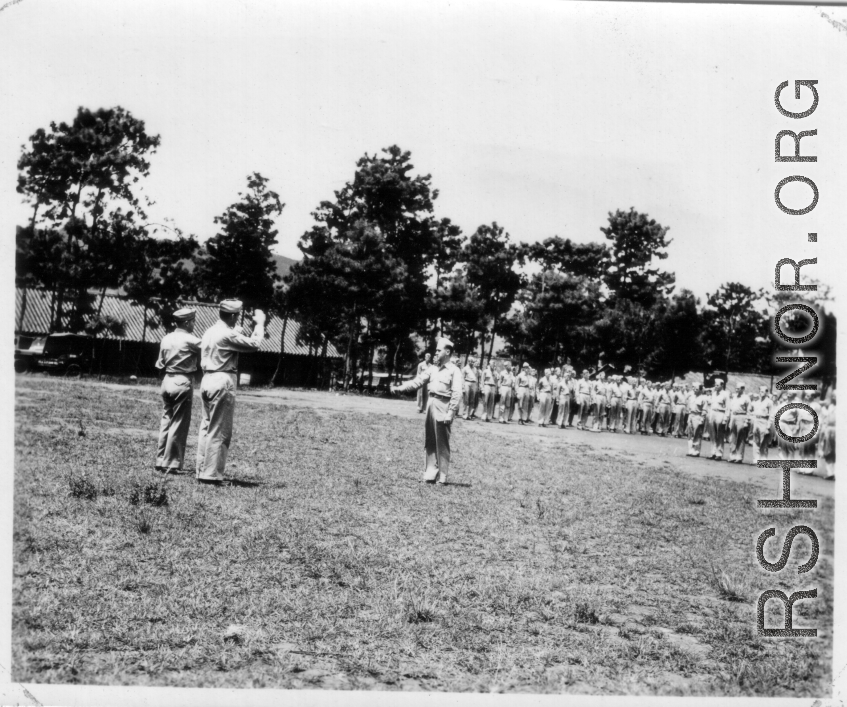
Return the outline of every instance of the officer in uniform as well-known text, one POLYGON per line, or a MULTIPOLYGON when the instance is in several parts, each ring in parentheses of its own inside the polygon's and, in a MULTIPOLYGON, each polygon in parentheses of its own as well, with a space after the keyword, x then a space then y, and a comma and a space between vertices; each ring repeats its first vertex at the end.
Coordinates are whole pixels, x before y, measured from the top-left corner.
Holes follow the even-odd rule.
POLYGON ((565 370, 559 384, 558 394, 559 414, 560 418, 559 427, 561 429, 570 426, 570 419, 572 407, 573 383, 572 379, 573 377, 572 371, 565 370))
POLYGON ((198 368, 201 339, 193 335, 196 310, 183 307, 172 314, 177 329, 163 337, 155 366, 164 372, 161 388, 163 403, 155 470, 166 473, 175 473, 183 469, 186 444, 190 427, 193 396, 193 379, 198 368))
POLYGON ((517 364, 513 364, 511 371, 512 389, 508 414, 508 421, 510 422, 513 420, 515 409, 517 405, 517 378, 520 370, 517 364))
POLYGON ((223 473, 232 436, 239 353, 257 351, 264 337, 265 314, 257 309, 253 316, 255 325, 251 336, 245 336, 236 322, 244 304, 238 300, 223 300, 219 306, 219 320, 204 333, 201 343, 201 364, 204 374, 201 386, 201 397, 203 409, 197 444, 197 460, 196 477, 201 482, 219 484, 225 480, 223 473))
POLYGON ((518 374, 515 382, 515 386, 517 391, 517 405, 519 417, 519 425, 523 425, 529 422, 529 415, 531 402, 530 397, 530 368, 528 363, 524 363, 521 370, 518 374))
POLYGON ((457 413, 462 394, 463 378, 461 370, 449 360, 453 349, 453 343, 445 338, 439 338, 433 365, 414 379, 404 384, 391 387, 394 392, 401 392, 415 390, 427 384, 429 393, 425 424, 425 467, 423 481, 432 484, 445 484, 449 468, 451 454, 450 447, 451 425, 457 413))
POLYGON ((552 379, 552 372, 550 368, 544 370, 544 374, 538 381, 539 425, 542 427, 547 427, 550 416, 552 405, 553 384, 552 379))
POLYGON ((485 422, 490 422, 495 416, 495 405, 497 390, 497 375, 493 369, 493 365, 490 358, 482 375, 483 391, 483 418, 485 422))
POLYGON ((712 448, 709 459, 722 460, 726 434, 728 392, 725 389, 725 382, 719 378, 715 378, 715 388, 711 392, 709 420, 710 435, 712 448))
MULTIPOLYGON (((427 406, 427 393, 426 386, 423 386, 417 390, 417 397, 418 413, 424 413, 427 406)), ((431 365, 431 353, 425 353, 424 359, 419 364, 416 371, 416 375, 420 375, 424 371, 431 365)))
POLYGON ((609 400, 609 412, 607 428, 616 433, 620 422, 622 406, 622 399, 623 393, 620 382, 621 380, 621 375, 615 375, 611 377, 611 382, 608 388, 609 400))
POLYGON ((473 419, 476 415, 476 411, 479 388, 479 377, 475 359, 472 355, 468 360, 468 363, 462 370, 464 382, 463 389, 463 420, 473 419))
POLYGON ((748 436, 750 423, 749 415, 752 403, 750 398, 746 393, 746 385, 742 383, 736 386, 735 393, 728 403, 730 415, 729 422, 730 463, 743 463, 746 441, 748 436))
POLYGON ((688 385, 679 386, 674 384, 672 392, 673 409, 672 416, 673 435, 677 438, 682 438, 686 430, 685 422, 686 410, 686 403, 688 395, 688 385))
POLYGON ((585 430, 592 403, 593 384, 589 379, 589 374, 588 370, 582 370, 582 377, 578 382, 576 386, 578 411, 578 416, 577 429, 581 430, 585 430))
POLYGON ((498 379, 500 400, 499 411, 499 422, 503 424, 507 424, 509 415, 512 408, 512 403, 515 379, 511 367, 505 363, 498 379))
POLYGON ((698 383, 696 392, 692 392, 689 396, 686 404, 688 415, 687 414, 688 449, 687 456, 700 457, 701 446, 703 434, 706 423, 708 408, 708 397, 704 394, 703 385, 698 383))
POLYGON ((639 392, 638 404, 641 415, 640 431, 642 435, 653 435, 652 427, 654 414, 654 407, 656 395, 652 385, 649 381, 645 381, 639 392))
POLYGON ((635 386, 631 383, 629 378, 624 377, 620 387, 622 395, 623 413, 623 429, 624 433, 631 434, 635 433, 637 406, 637 392, 635 386))
POLYGON ((672 405, 671 390, 671 384, 666 382, 659 387, 656 403, 657 407, 656 415, 657 419, 656 432, 661 436, 665 437, 670 429, 670 421, 672 405))
POLYGON ((594 382, 593 391, 592 409, 594 418, 592 428, 596 433, 601 431, 603 419, 606 415, 607 394, 606 389, 605 374, 600 372, 594 382))
POLYGON ((754 464, 760 460, 768 458, 768 449, 770 442, 770 433, 771 421, 774 413, 773 402, 768 393, 766 386, 760 386, 758 398, 752 402, 751 407, 753 442, 753 458, 754 464))
POLYGON ((527 414, 527 423, 531 422, 531 417, 535 403, 537 402, 538 382, 537 371, 530 367, 529 372, 529 406, 527 414))

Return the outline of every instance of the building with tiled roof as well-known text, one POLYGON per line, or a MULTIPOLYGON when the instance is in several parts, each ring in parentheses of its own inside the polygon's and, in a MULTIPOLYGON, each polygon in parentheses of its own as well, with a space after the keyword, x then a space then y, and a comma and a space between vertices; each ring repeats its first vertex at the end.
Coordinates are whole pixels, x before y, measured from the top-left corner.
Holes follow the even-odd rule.
MULTIPOLYGON (((100 360, 109 373, 154 374, 152 367, 158 354, 158 344, 168 331, 148 310, 117 294, 105 294, 100 304, 99 295, 95 305, 101 318, 111 320, 116 326, 98 332, 95 337, 103 355, 100 360)), ((252 371, 255 381, 270 377, 277 368, 281 355, 284 360, 284 382, 291 385, 309 384, 307 370, 316 368, 314 361, 306 362, 317 357, 331 363, 342 359, 334 345, 328 341, 317 350, 299 340, 300 323, 290 316, 286 319, 275 316, 270 318, 266 326, 265 338, 256 354, 241 354, 241 369, 246 372, 252 371)), ((50 290, 18 287, 16 291, 15 310, 15 335, 24 349, 34 338, 47 335, 50 331, 55 305, 53 294, 50 290)), ((218 305, 210 303, 189 301, 182 304, 196 309, 195 333, 200 335, 218 320, 218 305)))

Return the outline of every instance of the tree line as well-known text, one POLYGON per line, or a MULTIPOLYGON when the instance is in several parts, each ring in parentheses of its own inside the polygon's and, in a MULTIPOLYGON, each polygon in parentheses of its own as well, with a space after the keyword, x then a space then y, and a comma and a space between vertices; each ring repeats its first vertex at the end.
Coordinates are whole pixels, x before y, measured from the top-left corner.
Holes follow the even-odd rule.
MULTIPOLYGON (((409 153, 395 145, 358 159, 351 179, 313 211, 314 225, 298 240, 303 257, 282 282, 271 254, 279 235, 274 225, 285 206, 261 173, 249 174, 246 188, 214 221, 218 232, 202 242, 170 223, 150 223, 145 209, 152 204, 142 187, 161 137, 148 134, 144 122, 119 107, 94 111, 80 107, 74 120, 37 130, 22 148, 17 189, 33 210, 28 224, 17 227, 17 284, 44 287, 53 293, 51 331, 120 331, 121 323, 100 316, 105 291, 118 288, 149 314, 150 326, 170 326, 169 315, 182 301, 238 297, 250 308, 261 307, 276 316, 298 318, 302 341, 318 352, 331 340, 342 354, 344 387, 372 372, 375 359, 391 373, 409 370, 423 347, 431 348, 437 335, 449 336, 463 355, 502 355, 544 367, 570 362, 579 369, 609 362, 620 368, 666 378, 692 370, 772 372, 776 346, 769 319, 787 292, 769 297, 738 282, 724 283, 702 303, 689 289, 675 291, 676 275, 662 268, 670 242, 667 227, 634 208, 614 210, 599 230, 603 237, 591 243, 553 235, 538 243, 519 242, 499 223, 482 223, 469 236, 449 218, 435 216, 438 194, 430 175, 417 174, 409 153)), ((824 375, 834 376, 835 317, 825 312, 825 367, 824 375)), ((803 329, 802 321, 790 321, 785 326, 803 329)))

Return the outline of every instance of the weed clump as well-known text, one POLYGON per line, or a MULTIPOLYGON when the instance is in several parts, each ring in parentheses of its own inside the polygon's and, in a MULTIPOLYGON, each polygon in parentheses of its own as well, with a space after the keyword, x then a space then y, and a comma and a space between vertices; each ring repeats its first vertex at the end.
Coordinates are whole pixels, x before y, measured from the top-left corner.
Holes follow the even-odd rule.
POLYGON ((157 507, 168 506, 168 500, 167 491, 164 486, 154 483, 148 483, 143 486, 137 484, 133 485, 130 491, 128 499, 131 505, 136 506, 142 503, 157 507))
POLYGON ((577 623, 595 624, 599 623, 599 618, 593 608, 586 602, 577 603, 574 610, 574 618, 577 623))
POLYGON ((98 496, 98 488, 84 475, 78 476, 74 474, 68 477, 70 491, 70 495, 75 498, 82 498, 86 500, 95 500, 98 496))
POLYGON ((718 571, 712 563, 711 567, 712 577, 712 585, 717 591, 720 597, 729 601, 738 602, 746 602, 749 598, 749 588, 742 578, 724 570, 718 571))

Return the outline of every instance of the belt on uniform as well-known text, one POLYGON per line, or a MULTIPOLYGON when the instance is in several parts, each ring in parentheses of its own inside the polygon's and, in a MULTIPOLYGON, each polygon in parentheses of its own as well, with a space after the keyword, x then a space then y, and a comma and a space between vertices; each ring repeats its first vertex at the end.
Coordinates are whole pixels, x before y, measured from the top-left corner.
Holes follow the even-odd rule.
POLYGON ((451 400, 451 396, 444 395, 439 393, 430 392, 429 395, 443 400, 449 401, 451 400))
POLYGON ((183 372, 179 371, 169 371, 164 375, 173 376, 178 375, 189 376, 193 375, 196 371, 183 372))

